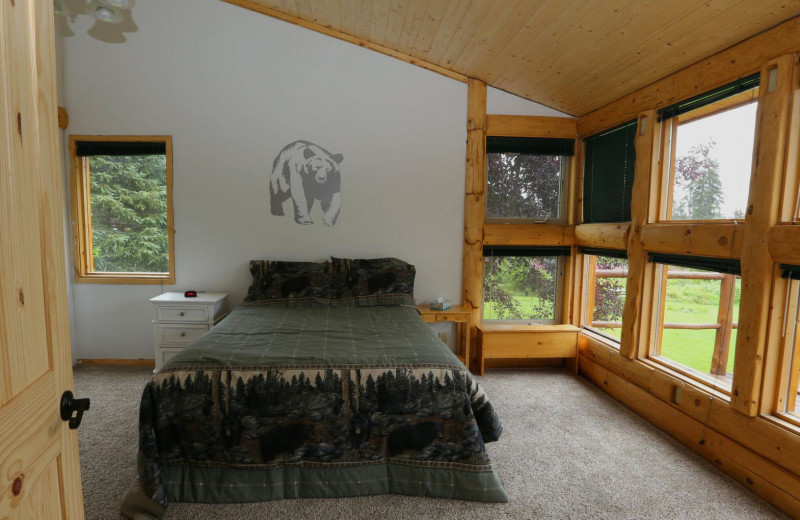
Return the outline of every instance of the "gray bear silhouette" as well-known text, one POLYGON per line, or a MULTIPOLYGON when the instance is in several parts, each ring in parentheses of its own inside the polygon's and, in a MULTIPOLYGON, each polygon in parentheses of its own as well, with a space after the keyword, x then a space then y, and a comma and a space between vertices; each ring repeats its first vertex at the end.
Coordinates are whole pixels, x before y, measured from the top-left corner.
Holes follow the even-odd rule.
POLYGON ((299 140, 285 146, 274 160, 270 183, 270 200, 271 214, 279 216, 284 216, 283 202, 292 197, 295 222, 302 224, 312 224, 311 209, 315 201, 319 200, 323 215, 323 223, 329 227, 335 224, 341 209, 341 177, 339 166, 343 159, 342 154, 332 154, 323 148, 305 140, 299 140))

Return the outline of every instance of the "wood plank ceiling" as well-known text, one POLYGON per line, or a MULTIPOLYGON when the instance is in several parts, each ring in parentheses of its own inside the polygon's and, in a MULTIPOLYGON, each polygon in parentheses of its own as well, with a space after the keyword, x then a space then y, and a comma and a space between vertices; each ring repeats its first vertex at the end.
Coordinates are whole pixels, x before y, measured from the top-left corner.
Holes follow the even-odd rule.
POLYGON ((330 33, 336 31, 485 82, 495 87, 573 115, 584 115, 642 87, 799 14, 800 0, 394 0, 224 0, 247 7, 262 6, 261 12, 288 15, 317 25, 330 33))

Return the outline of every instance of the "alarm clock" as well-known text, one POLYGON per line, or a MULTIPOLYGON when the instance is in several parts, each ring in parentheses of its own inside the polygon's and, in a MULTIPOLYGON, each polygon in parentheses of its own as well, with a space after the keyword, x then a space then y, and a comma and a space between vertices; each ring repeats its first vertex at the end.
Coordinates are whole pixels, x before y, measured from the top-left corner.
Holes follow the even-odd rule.
POLYGON ((198 294, 197 291, 191 290, 187 290, 189 291, 185 291, 184 296, 187 298, 196 298, 198 294))

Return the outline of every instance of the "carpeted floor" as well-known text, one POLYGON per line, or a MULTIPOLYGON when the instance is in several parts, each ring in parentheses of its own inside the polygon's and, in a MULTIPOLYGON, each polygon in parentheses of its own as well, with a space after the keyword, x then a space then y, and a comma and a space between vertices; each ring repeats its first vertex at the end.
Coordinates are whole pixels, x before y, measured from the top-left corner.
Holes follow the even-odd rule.
MULTIPOLYGON (((463 520, 469 518, 502 519, 742 519, 787 518, 778 511, 690 451, 582 379, 558 369, 495 370, 480 379, 506 428, 500 440, 486 446, 511 499, 508 504, 488 504, 389 495, 341 499, 308 499, 232 505, 170 504, 164 519, 222 520, 235 519, 336 519, 405 520, 423 518, 463 520)), ((91 397, 91 408, 80 427, 79 437, 86 519, 119 520, 118 505, 135 475, 138 409, 141 391, 152 372, 149 368, 80 366, 75 369, 76 394, 81 397, 91 397)))

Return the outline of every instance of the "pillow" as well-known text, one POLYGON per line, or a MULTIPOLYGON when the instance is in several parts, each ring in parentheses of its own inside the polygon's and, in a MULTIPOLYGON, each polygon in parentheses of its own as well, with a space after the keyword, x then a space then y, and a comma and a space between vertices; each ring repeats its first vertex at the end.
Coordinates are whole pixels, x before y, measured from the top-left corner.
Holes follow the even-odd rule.
POLYGON ((267 300, 312 298, 323 299, 329 299, 331 295, 332 279, 330 262, 301 262, 258 260, 251 260, 250 265, 250 270, 253 280, 244 302, 254 302, 267 300))
MULTIPOLYGON (((348 298, 373 297, 379 295, 404 295, 413 296, 413 289, 415 274, 415 267, 401 260, 394 258, 360 259, 351 259, 331 258, 333 272, 340 276, 344 275, 343 289, 340 298, 348 298)), ((341 283, 338 279, 336 283, 341 283)))

